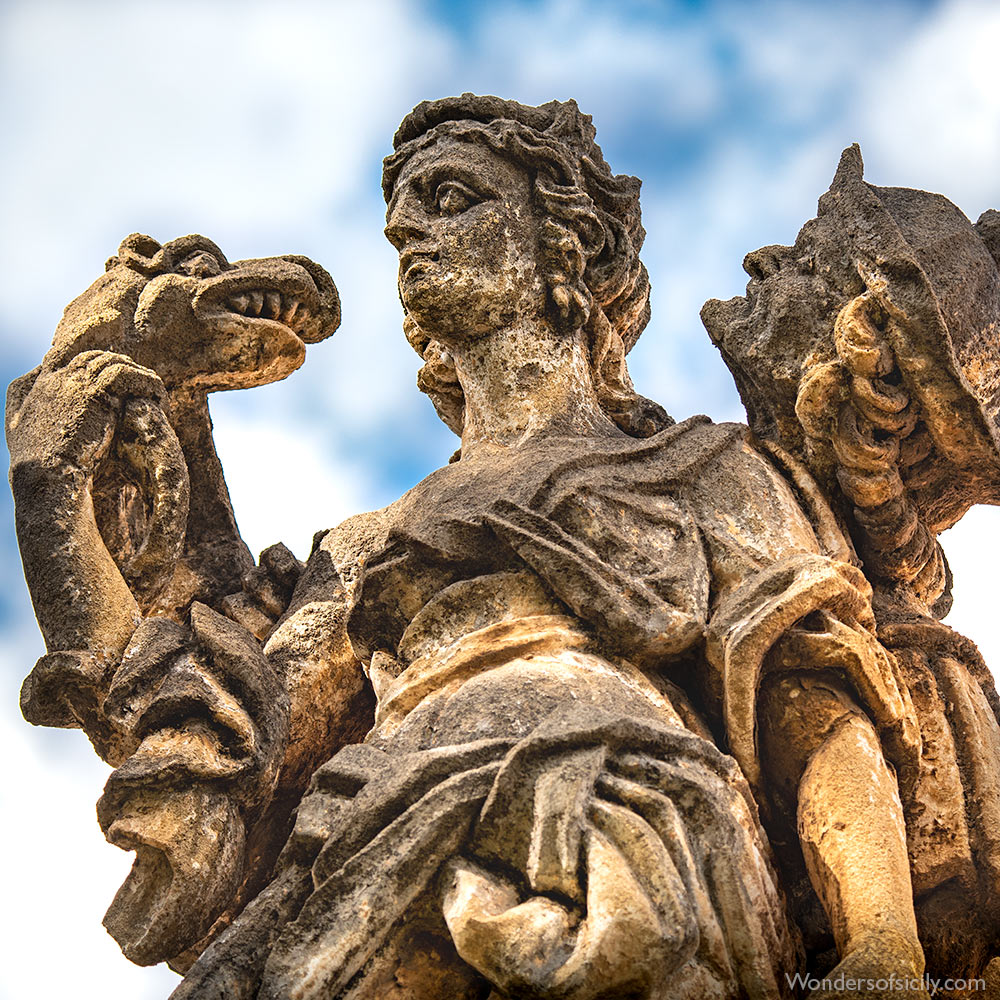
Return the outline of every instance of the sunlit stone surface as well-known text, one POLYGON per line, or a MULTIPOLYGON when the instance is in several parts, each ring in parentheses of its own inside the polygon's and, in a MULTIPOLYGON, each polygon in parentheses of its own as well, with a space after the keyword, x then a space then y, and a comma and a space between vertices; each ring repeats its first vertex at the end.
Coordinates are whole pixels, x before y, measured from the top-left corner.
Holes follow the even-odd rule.
POLYGON ((975 504, 998 502, 1000 216, 988 211, 974 226, 944 197, 865 184, 858 148, 846 150, 830 189, 792 247, 766 247, 747 256, 747 297, 707 303, 702 315, 747 404, 749 427, 694 417, 679 423, 633 389, 624 360, 650 318, 637 179, 612 173, 575 102, 531 106, 467 95, 420 105, 404 120, 384 169, 388 238, 399 252, 405 337, 425 361, 417 382, 462 443, 453 460, 394 503, 318 535, 305 565, 279 544, 252 558, 237 531, 209 420, 206 394, 284 379, 341 321, 336 287, 322 267, 296 256, 230 263, 209 239, 127 237, 99 280, 69 306, 42 365, 11 385, 6 415, 24 572, 48 650, 23 684, 22 711, 35 724, 82 728, 114 771, 97 806, 106 837, 137 856, 104 921, 129 959, 185 973, 175 998, 791 998, 802 976, 829 979, 811 995, 886 996, 923 976, 980 977, 995 990, 1000 943, 1000 701, 975 645, 943 625, 952 580, 936 537, 975 504))

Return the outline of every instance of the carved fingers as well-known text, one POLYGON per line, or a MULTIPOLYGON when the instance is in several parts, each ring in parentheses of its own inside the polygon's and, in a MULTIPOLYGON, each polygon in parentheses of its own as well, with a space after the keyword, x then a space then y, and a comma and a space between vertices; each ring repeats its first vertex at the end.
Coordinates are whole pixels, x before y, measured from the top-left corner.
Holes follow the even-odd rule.
POLYGON ((92 468, 108 445, 121 404, 128 397, 161 401, 165 398, 165 388, 156 373, 139 365, 125 355, 96 350, 81 352, 62 367, 41 371, 17 412, 8 422, 7 434, 13 465, 25 461, 44 464, 69 465, 76 468, 92 468))
MULTIPOLYGON (((6 428, 12 456, 11 476, 20 549, 34 606, 49 651, 94 655, 103 667, 98 673, 103 681, 110 676, 148 601, 166 582, 183 543, 189 503, 188 475, 180 445, 160 406, 165 390, 156 374, 120 354, 87 350, 57 369, 42 370, 6 428)), ((100 702, 105 691, 98 686, 93 696, 100 702)))
POLYGON ((225 614, 242 625, 259 640, 264 641, 271 633, 277 622, 289 607, 295 586, 304 569, 303 565, 285 545, 278 543, 261 552, 258 565, 250 569, 242 578, 243 589, 238 593, 225 596, 220 605, 225 614))
POLYGON ((610 996, 655 996, 660 978, 679 968, 695 951, 699 932, 687 907, 686 889, 677 877, 664 846, 647 823, 620 805, 597 801, 591 807, 591 822, 583 837, 583 867, 587 889, 585 915, 546 896, 534 896, 522 901, 514 884, 460 858, 448 863, 443 878, 442 910, 460 956, 509 996, 529 995, 554 1000, 582 1000, 610 996))

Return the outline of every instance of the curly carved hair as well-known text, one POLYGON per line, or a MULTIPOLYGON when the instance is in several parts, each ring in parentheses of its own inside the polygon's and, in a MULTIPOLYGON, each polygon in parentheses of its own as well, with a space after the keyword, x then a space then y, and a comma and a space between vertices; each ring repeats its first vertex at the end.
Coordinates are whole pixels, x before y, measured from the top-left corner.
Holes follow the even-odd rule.
MULTIPOLYGON (((542 220, 539 249, 553 317, 561 329, 587 331, 594 383, 600 405, 622 429, 636 437, 648 437, 673 422, 660 406, 635 392, 624 360, 649 320, 649 279, 638 254, 644 239, 639 202, 640 181, 632 176, 612 174, 596 141, 591 117, 580 112, 574 100, 532 107, 495 97, 464 96, 419 104, 403 121, 393 140, 395 152, 384 160, 383 190, 387 203, 402 168, 413 155, 446 136, 459 141, 482 144, 526 170, 533 179, 533 197, 542 220)), ((425 361, 417 385, 428 394, 444 422, 460 436, 464 420, 464 397, 450 356, 406 315, 403 328, 409 342, 425 361)))

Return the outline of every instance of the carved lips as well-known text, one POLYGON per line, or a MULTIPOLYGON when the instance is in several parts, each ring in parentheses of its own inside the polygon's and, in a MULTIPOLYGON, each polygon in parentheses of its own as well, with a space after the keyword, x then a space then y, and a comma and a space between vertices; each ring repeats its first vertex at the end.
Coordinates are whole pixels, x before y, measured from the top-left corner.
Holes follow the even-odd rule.
POLYGON ((440 257, 439 252, 427 250, 407 249, 400 254, 399 265, 399 281, 401 286, 404 282, 417 280, 426 272, 431 269, 431 266, 439 261, 440 257))

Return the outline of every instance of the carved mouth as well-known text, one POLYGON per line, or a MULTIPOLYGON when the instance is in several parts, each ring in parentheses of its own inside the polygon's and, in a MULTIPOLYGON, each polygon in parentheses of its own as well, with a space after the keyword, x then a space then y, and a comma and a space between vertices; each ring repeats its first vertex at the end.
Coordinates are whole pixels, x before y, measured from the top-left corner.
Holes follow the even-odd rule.
POLYGON ((226 301, 226 305, 230 311, 246 318, 253 319, 257 318, 273 320, 281 323, 288 328, 300 339, 305 339, 311 327, 315 325, 315 317, 311 309, 298 298, 274 289, 257 289, 243 292, 229 297, 226 301))
POLYGON ((151 938, 155 938, 156 919, 170 891, 174 878, 172 869, 165 853, 119 833, 115 824, 109 831, 111 842, 123 849, 135 851, 136 856, 129 874, 119 889, 102 922, 130 960, 147 965, 160 958, 155 951, 150 949, 151 938))
POLYGON ((303 343, 315 343, 329 335, 339 322, 339 303, 333 283, 325 273, 308 262, 318 273, 319 281, 324 278, 329 287, 324 291, 308 268, 296 260, 277 258, 271 260, 247 262, 216 278, 206 281, 194 300, 195 313, 207 322, 229 319, 245 329, 247 324, 279 324, 286 336, 290 333, 303 343))
POLYGON ((419 267, 423 267, 438 262, 439 256, 438 252, 422 251, 404 251, 400 256, 400 274, 403 279, 409 276, 413 270, 419 267))
MULTIPOLYGON (((234 895, 242 876, 246 833, 237 807, 226 792, 197 784, 184 790, 170 788, 168 775, 172 757, 163 759, 140 761, 140 769, 147 764, 146 776, 135 786, 129 777, 119 778, 122 769, 114 773, 98 805, 98 815, 109 843, 137 854, 132 868, 105 915, 104 925, 131 961, 144 965, 155 964, 190 947, 203 936, 234 895)), ((142 746, 130 762, 143 754, 142 746)), ((143 746, 152 745, 148 737, 143 746)))

